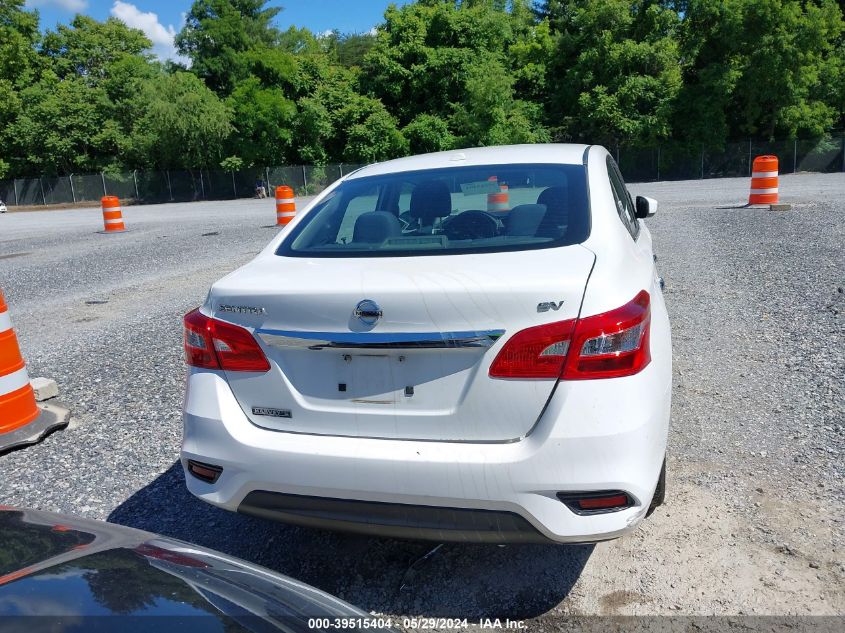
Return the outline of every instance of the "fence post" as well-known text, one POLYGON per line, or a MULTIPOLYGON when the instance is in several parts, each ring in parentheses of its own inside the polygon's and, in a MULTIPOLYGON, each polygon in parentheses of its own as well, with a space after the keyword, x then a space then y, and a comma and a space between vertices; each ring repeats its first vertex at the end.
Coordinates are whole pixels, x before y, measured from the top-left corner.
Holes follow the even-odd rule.
POLYGON ((73 173, 71 173, 68 177, 72 195, 72 199, 74 204, 76 203, 76 199, 75 194, 72 178, 73 177, 73 173))
POLYGON ((845 133, 843 133, 842 141, 843 143, 843 150, 842 167, 842 171, 845 172, 845 133))
POLYGON ((105 177, 104 176, 104 172, 101 172, 101 177, 103 188, 103 196, 107 196, 108 195, 106 187, 105 177))
POLYGON ((200 175, 201 195, 203 200, 205 199, 204 184, 202 169, 199 170, 200 175))
POLYGON ((172 192, 171 182, 169 174, 169 170, 166 170, 165 173, 168 186, 170 200, 171 202, 174 200, 172 192))
POLYGON ((340 176, 342 179, 343 175, 342 162, 341 164, 340 162, 339 167, 340 176))
POLYGON ((19 201, 16 183, 16 179, 13 179, 13 186, 15 201, 15 206, 19 206, 19 201))
POLYGON ((797 136, 794 140, 793 149, 793 168, 792 173, 795 174, 797 170, 797 136))
POLYGON ((704 180, 704 163, 705 149, 703 145, 702 146, 701 152, 700 169, 700 178, 704 180))
POLYGON ((133 170, 132 175, 133 173, 133 179, 136 196, 136 201, 139 201, 140 199, 139 191, 138 186, 136 174, 137 170, 133 170))
POLYGON ((237 197, 237 193, 235 179, 234 171, 232 171, 231 174, 232 178, 233 190, 234 197, 237 197))
POLYGON ((46 206, 46 199, 43 186, 42 177, 39 176, 39 181, 40 189, 42 196, 42 204, 46 206))
POLYGON ((270 193, 273 189, 270 182, 269 172, 269 168, 265 166, 265 183, 267 188, 268 198, 270 193))
POLYGON ((657 149, 657 166, 656 164, 657 172, 657 181, 660 181, 660 158, 661 156, 660 147, 658 144, 657 149))
POLYGON ((308 195, 307 182, 305 167, 303 164, 301 167, 302 172, 303 180, 304 195, 308 195))
POLYGON ((748 174, 750 178, 752 176, 753 166, 752 145, 752 141, 750 138, 748 142, 749 149, 749 153, 748 174))

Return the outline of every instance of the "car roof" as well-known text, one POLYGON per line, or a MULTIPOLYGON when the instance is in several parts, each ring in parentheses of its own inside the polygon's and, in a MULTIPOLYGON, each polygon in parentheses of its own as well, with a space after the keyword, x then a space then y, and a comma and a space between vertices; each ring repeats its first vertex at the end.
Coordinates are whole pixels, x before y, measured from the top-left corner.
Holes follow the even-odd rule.
POLYGON ((540 163, 565 164, 582 164, 585 150, 590 146, 582 144, 522 144, 462 149, 424 154, 391 160, 367 166, 350 174, 350 178, 357 178, 401 172, 464 166, 540 163))

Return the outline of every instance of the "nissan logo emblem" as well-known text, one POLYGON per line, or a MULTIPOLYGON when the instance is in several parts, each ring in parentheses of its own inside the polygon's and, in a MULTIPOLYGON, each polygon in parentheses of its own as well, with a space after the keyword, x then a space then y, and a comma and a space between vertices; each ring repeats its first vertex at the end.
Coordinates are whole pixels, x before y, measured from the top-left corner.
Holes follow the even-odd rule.
POLYGON ((379 305, 373 301, 366 298, 358 303, 354 311, 354 315, 363 323, 367 325, 373 325, 383 316, 383 312, 379 305))

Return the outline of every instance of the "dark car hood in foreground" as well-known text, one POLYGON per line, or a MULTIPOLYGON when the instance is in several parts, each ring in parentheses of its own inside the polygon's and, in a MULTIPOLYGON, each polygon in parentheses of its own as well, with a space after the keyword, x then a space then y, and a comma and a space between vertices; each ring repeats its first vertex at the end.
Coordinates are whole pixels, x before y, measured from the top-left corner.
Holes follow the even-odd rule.
POLYGON ((208 549, 118 525, 32 510, 0 508, 0 627, 4 630, 36 631, 149 630, 210 631, 310 631, 309 618, 365 618, 369 615, 326 593, 282 575, 208 549), (148 616, 167 616, 151 620, 148 616))

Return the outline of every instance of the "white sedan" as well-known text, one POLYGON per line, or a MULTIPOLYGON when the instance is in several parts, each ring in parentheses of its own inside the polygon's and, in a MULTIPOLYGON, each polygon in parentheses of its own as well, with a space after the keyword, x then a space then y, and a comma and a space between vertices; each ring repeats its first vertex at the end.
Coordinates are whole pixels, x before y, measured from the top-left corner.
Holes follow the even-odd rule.
POLYGON ((651 234, 642 220, 654 214, 657 202, 640 196, 634 203, 610 154, 600 146, 546 144, 481 148, 416 156, 368 166, 342 178, 307 206, 254 260, 214 284, 204 305, 185 316, 185 351, 189 367, 181 458, 190 492, 224 509, 296 524, 394 537, 485 542, 582 542, 615 538, 631 530, 664 498, 666 449, 671 397, 671 345, 669 321, 655 267, 651 234))

